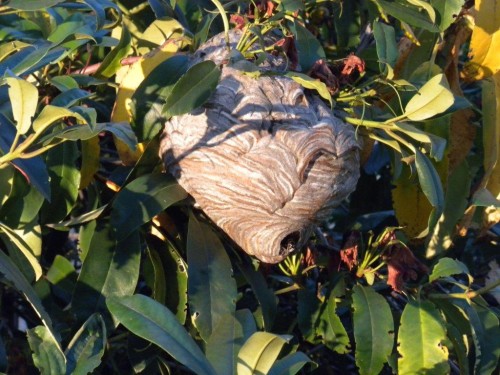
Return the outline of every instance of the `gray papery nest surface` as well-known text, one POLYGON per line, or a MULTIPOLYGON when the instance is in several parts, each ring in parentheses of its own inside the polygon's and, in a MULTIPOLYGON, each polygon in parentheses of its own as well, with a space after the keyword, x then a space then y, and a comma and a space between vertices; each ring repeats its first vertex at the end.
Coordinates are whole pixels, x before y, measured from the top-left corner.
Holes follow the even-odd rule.
MULTIPOLYGON (((329 218, 333 209, 353 191, 359 176, 359 164, 358 147, 352 127, 334 116, 332 112, 317 96, 306 90, 290 78, 278 75, 264 75, 254 78, 241 72, 242 61, 222 66, 221 80, 212 96, 202 107, 187 114, 171 118, 166 124, 162 136, 160 150, 166 168, 193 197, 204 212, 213 221, 246 252, 267 263, 277 263, 306 244, 316 224, 329 218)), ((200 47, 193 57, 192 64, 209 59, 218 64, 226 63, 230 58, 222 35, 218 35, 200 47)), ((260 70, 279 72, 287 68, 285 58, 270 55, 260 70)), ((230 34, 231 48, 235 47, 241 33, 233 30, 230 34)))

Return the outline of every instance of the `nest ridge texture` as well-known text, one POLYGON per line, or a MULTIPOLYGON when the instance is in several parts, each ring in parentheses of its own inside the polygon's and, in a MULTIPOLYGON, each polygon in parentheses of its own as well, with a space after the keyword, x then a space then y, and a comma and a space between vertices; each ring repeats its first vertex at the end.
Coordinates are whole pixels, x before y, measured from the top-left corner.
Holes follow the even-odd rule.
MULTIPOLYGON (((246 252, 267 263, 277 263, 307 242, 315 225, 329 218, 333 209, 353 191, 359 176, 358 146, 352 127, 334 116, 331 110, 316 96, 306 91, 290 78, 278 75, 261 75, 257 79, 245 74, 237 67, 223 64, 220 83, 208 101, 202 107, 184 115, 174 117, 166 122, 160 145, 160 152, 166 168, 193 197, 204 212, 246 252)), ((193 57, 193 64, 210 58, 218 65, 229 58, 223 35, 218 35, 202 46, 193 57)), ((280 71, 287 65, 283 58, 270 55, 262 70, 280 71)), ((239 31, 232 31, 230 35, 233 49, 239 37, 239 31)))

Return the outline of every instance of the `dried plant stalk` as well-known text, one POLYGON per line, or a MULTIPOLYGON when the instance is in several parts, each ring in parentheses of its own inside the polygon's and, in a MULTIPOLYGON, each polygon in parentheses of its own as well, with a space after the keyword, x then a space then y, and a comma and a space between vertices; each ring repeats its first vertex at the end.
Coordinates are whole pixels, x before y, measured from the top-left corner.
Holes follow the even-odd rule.
MULTIPOLYGON (((265 262, 274 263, 281 261, 293 251, 302 247, 311 235, 313 226, 328 218, 334 208, 354 190, 359 174, 358 148, 352 127, 339 120, 320 99, 305 90, 290 78, 277 75, 262 75, 255 79, 243 73, 236 64, 223 66, 221 80, 215 92, 204 106, 188 114, 174 117, 167 122, 162 136, 160 151, 167 169, 194 198, 204 212, 246 252, 265 262)), ((219 35, 200 48, 193 58, 193 63, 207 58, 219 64, 228 58, 223 37, 219 35)), ((286 62, 281 58, 270 56, 263 70, 281 70, 286 62)), ((231 42, 234 47, 238 32, 231 32, 231 42)))

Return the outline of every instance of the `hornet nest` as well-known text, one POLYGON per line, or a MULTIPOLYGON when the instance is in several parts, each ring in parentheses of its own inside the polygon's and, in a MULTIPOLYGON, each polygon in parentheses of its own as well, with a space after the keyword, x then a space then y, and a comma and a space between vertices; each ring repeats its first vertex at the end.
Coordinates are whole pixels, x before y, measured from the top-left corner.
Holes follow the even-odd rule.
MULTIPOLYGON (((257 79, 243 73, 240 66, 250 62, 242 60, 236 63, 223 65, 221 79, 214 93, 204 105, 188 114, 172 117, 166 124, 161 139, 160 152, 166 168, 193 197, 204 212, 213 221, 246 252, 267 263, 277 263, 307 242, 316 224, 329 218, 334 208, 354 190, 359 176, 358 146, 352 127, 339 120, 323 102, 290 78, 276 74, 261 74, 257 79)), ((233 53, 228 52, 223 35, 219 34, 200 47, 192 59, 192 64, 209 59, 219 65, 231 61, 241 31, 234 30, 229 34, 233 53)), ((265 63, 259 66, 260 71, 278 73, 286 69, 286 58, 269 54, 265 63)), ((266 43, 273 44, 276 40, 266 36, 266 43)))

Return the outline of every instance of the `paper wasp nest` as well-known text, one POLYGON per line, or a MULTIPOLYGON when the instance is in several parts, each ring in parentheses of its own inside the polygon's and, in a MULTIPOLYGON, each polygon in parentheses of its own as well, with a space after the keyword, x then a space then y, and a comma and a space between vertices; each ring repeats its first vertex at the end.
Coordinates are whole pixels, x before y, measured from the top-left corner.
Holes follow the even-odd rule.
MULTIPOLYGON (((265 262, 274 263, 281 261, 293 251, 302 247, 310 236, 314 225, 328 218, 334 208, 354 190, 359 174, 358 148, 352 127, 339 120, 321 100, 288 77, 264 75, 256 78, 243 74, 236 65, 225 64, 222 68, 221 80, 215 92, 202 107, 188 114, 174 117, 167 122, 162 136, 160 151, 166 168, 193 197, 206 214, 246 252, 265 262)), ((193 64, 210 58, 218 65, 229 58, 222 35, 218 35, 200 47, 193 59, 193 64)), ((262 70, 282 71, 286 65, 284 59, 270 55, 262 70)), ((230 35, 233 49, 240 34, 234 30, 230 35)))

